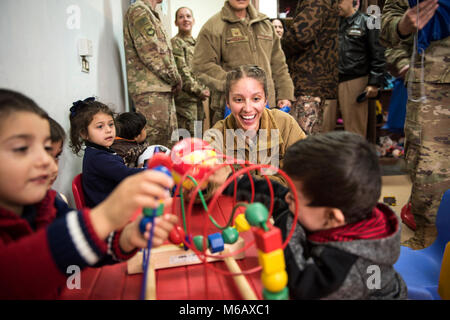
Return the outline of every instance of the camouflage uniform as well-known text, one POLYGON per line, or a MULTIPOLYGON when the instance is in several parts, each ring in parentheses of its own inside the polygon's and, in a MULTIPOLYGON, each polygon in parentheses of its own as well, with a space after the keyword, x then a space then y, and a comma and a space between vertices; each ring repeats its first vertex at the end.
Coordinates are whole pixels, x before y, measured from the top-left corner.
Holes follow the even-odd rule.
POLYGON ((126 58, 128 89, 133 100, 137 111, 141 112, 147 119, 146 129, 147 133, 147 143, 152 144, 159 144, 172 147, 171 134, 177 127, 177 121, 172 88, 178 85, 181 81, 172 52, 171 44, 157 13, 145 1, 139 0, 130 6, 125 16, 124 27, 124 42, 126 58))
MULTIPOLYGON (((422 56, 418 55, 405 78, 410 89, 408 99, 405 126, 405 152, 407 165, 413 185, 411 195, 411 209, 418 228, 414 237, 410 242, 411 246, 421 247, 425 245, 425 228, 434 225, 437 211, 444 192, 450 188, 450 77, 448 62, 450 56, 450 37, 440 40, 431 42, 424 54, 424 66, 421 65, 422 56), (420 77, 422 66, 424 70, 424 80, 422 83, 420 77), (426 98, 425 100, 418 99, 423 93, 426 98)), ((397 31, 397 26, 403 14, 408 8, 408 0, 397 1, 387 0, 385 4, 382 19, 382 26, 380 41, 384 46, 396 48, 389 52, 387 61, 396 66, 397 71, 405 65, 406 57, 412 55, 414 37, 411 35, 405 39, 401 39, 397 31)))
POLYGON ((184 128, 188 130, 193 138, 194 134, 194 121, 203 121, 205 116, 203 108, 202 97, 202 92, 208 88, 197 80, 194 76, 191 68, 196 41, 192 36, 188 37, 183 37, 179 34, 178 34, 171 39, 173 50, 173 54, 180 74, 183 82, 183 90, 175 96, 175 101, 178 124, 179 128, 184 128))
POLYGON ((138 167, 138 159, 141 154, 145 151, 149 144, 145 143, 139 144, 134 140, 130 140, 118 137, 116 137, 114 142, 111 147, 117 154, 123 158, 124 162, 127 167, 134 168, 138 167))
POLYGON ((291 114, 298 122, 307 135, 323 132, 323 119, 325 100, 337 99, 338 77, 338 30, 339 26, 338 5, 337 1, 323 0, 306 0, 298 2, 294 19, 283 37, 283 46, 290 72, 294 83, 296 100, 291 110, 291 114))

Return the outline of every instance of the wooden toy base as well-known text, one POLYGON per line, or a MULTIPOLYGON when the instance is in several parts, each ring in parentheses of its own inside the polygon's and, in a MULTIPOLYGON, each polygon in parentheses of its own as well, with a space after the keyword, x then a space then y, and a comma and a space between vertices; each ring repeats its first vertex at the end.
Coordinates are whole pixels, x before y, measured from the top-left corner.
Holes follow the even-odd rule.
MULTIPOLYGON (((147 273, 147 277, 146 300, 156 300, 156 295, 155 270, 203 263, 193 250, 185 250, 181 247, 173 244, 167 244, 151 250, 151 255, 150 262, 147 273)), ((242 295, 243 299, 250 300, 257 300, 257 297, 244 275, 235 275, 233 278, 242 295)), ((243 250, 242 252, 232 257, 228 257, 224 259, 212 257, 207 257, 208 262, 223 260, 232 274, 242 272, 235 260, 236 259, 242 259, 246 256, 243 250)), ((127 273, 132 274, 143 273, 143 268, 142 264, 143 260, 143 252, 138 252, 134 257, 127 261, 127 273)), ((208 248, 206 254, 211 255, 222 255, 234 252, 243 248, 245 243, 243 239, 239 237, 238 241, 232 245, 226 244, 223 252, 212 254, 208 248)))
MULTIPOLYGON (((184 266, 203 263, 202 262, 193 250, 184 250, 184 248, 174 244, 166 244, 151 250, 151 264, 155 270, 174 267, 184 266)), ((133 257, 127 261, 127 274, 133 274, 142 273, 143 271, 142 265, 143 257, 143 253, 140 251, 133 257)), ((234 252, 243 248, 244 246, 244 240, 240 237, 237 242, 231 245, 225 244, 225 251, 234 252)), ((244 251, 232 258, 236 259, 242 259, 246 256, 244 251)), ((218 258, 208 257, 206 261, 210 262, 222 260, 218 258)), ((212 254, 208 248, 205 254, 212 255, 223 255, 223 252, 212 254)))

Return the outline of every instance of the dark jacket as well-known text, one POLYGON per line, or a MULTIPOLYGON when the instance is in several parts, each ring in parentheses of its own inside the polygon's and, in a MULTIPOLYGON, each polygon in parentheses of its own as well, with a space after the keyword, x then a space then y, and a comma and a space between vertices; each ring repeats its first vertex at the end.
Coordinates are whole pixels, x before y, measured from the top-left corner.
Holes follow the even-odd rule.
POLYGON ((104 200, 122 180, 131 175, 146 170, 143 168, 130 168, 125 165, 124 160, 111 149, 100 146, 87 142, 83 161, 82 174, 83 172, 82 181, 83 193, 84 193, 87 206, 92 208, 104 200))
POLYGON ((0 207, 0 299, 53 299, 58 298, 59 293, 65 286, 69 276, 74 273, 67 267, 77 265, 81 270, 87 267, 98 266, 127 260, 133 256, 137 250, 125 255, 119 246, 120 231, 111 233, 105 241, 99 239, 92 226, 89 209, 78 211, 71 209, 63 202, 57 198, 55 190, 49 190, 44 199, 38 204, 25 206, 22 216, 0 207))
POLYGON ((339 26, 338 5, 338 0, 300 0, 298 3, 295 16, 283 37, 282 42, 290 73, 294 83, 295 89, 295 94, 297 98, 303 95, 319 97, 326 99, 337 99, 338 75, 338 30, 339 26))
POLYGON ((385 68, 385 58, 384 53, 385 49, 379 43, 379 32, 378 28, 368 29, 368 22, 369 16, 358 11, 355 14, 347 18, 341 18, 339 28, 339 61, 338 65, 339 73, 339 82, 346 81, 368 75, 368 85, 382 87, 383 83, 385 68))
MULTIPOLYGON (((406 285, 400 275, 394 270, 393 266, 400 254, 400 226, 398 218, 393 211, 383 204, 378 204, 369 220, 372 221, 374 216, 382 222, 385 230, 385 236, 381 237, 354 239, 342 241, 328 241, 323 237, 324 231, 312 232, 305 231, 301 225, 297 222, 293 235, 284 251, 290 299, 406 299, 407 293, 406 285), (378 267, 380 283, 374 288, 371 276, 378 267)), ((290 212, 287 203, 283 200, 289 190, 274 181, 273 186, 275 196, 273 213, 274 223, 281 230, 284 241, 292 228, 294 214, 290 212)), ((255 196, 254 202, 259 201, 270 207, 269 189, 265 180, 254 179, 255 196)), ((245 175, 238 181, 237 201, 249 201, 251 197, 251 187, 249 177, 245 175)), ((361 228, 361 234, 370 235, 376 229, 365 230, 368 219, 358 223, 365 226, 361 228)), ((339 228, 325 230, 325 234, 331 239, 334 234, 339 235, 339 228)), ((232 184, 223 192, 232 196, 234 188, 232 184)), ((351 230, 354 224, 344 226, 351 230)))

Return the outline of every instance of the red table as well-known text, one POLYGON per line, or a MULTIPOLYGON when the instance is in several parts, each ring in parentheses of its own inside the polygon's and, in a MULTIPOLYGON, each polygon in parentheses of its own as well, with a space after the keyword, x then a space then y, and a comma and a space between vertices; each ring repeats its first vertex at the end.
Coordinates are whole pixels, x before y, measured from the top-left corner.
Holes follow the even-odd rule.
MULTIPOLYGON (((232 277, 221 274, 200 264, 187 266, 156 270, 156 295, 158 300, 203 300, 207 299, 220 300, 229 300, 242 299, 232 277), (205 278, 207 280, 208 294, 205 288, 205 278)), ((126 263, 98 268, 89 268, 84 270, 81 275, 81 290, 72 290, 64 289, 61 299, 69 299, 93 300, 102 299, 117 299, 134 300, 139 299, 143 275, 141 274, 130 275, 126 274, 127 267, 126 263)), ((222 227, 228 220, 233 206, 231 198, 221 197, 216 208, 210 213, 222 227)), ((258 266, 257 249, 253 244, 245 253, 246 257, 237 261, 240 267, 244 271, 258 266)), ((204 212, 200 207, 196 207, 191 218, 191 227, 195 234, 202 234, 204 219, 204 212)), ((246 276, 249 282, 259 299, 262 299, 262 284, 260 278, 260 271, 246 276)), ((247 244, 253 240, 253 233, 249 231, 241 234, 247 244)), ((211 262, 218 268, 227 270, 225 262, 211 262)), ((221 231, 217 229, 213 227, 208 229, 208 234, 221 231)))

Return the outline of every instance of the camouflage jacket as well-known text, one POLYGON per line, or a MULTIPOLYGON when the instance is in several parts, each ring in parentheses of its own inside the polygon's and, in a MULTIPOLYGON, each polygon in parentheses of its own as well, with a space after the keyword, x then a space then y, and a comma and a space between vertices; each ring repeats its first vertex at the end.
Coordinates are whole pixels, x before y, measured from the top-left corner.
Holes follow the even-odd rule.
MULTIPOLYGON (((383 10, 380 38, 380 43, 386 47, 396 49, 386 52, 387 62, 391 64, 395 64, 397 70, 410 63, 413 51, 414 37, 414 33, 403 39, 399 34, 397 27, 403 15, 408 10, 409 5, 407 0, 386 0, 383 10)), ((450 70, 448 63, 450 56, 450 37, 437 41, 433 41, 425 51, 423 59, 424 63, 424 81, 432 83, 450 83, 450 70)), ((405 78, 409 81, 416 82, 420 82, 422 63, 422 55, 416 54, 414 65, 409 71, 405 78)))
POLYGON ((124 42, 126 58, 128 89, 131 96, 134 97, 140 94, 151 92, 169 92, 181 81, 172 52, 171 44, 157 13, 150 8, 143 0, 138 0, 127 9, 124 22, 124 42))
POLYGON ((204 83, 212 90, 216 90, 218 94, 212 92, 210 105, 212 109, 224 109, 225 101, 224 97, 226 73, 236 67, 248 64, 257 65, 266 71, 269 103, 271 107, 276 107, 276 100, 286 99, 293 101, 294 97, 293 93, 294 89, 279 39, 268 17, 260 13, 250 4, 247 9, 249 20, 237 18, 227 0, 221 11, 208 20, 203 26, 198 36, 194 54, 193 69, 200 79, 204 83))
POLYGON ((148 143, 139 144, 133 140, 129 140, 118 137, 116 137, 115 141, 111 147, 117 154, 123 158, 124 162, 127 167, 136 168, 138 163, 138 159, 141 154, 145 151, 148 146, 148 143))
POLYGON ((172 49, 173 47, 173 53, 178 70, 183 82, 183 90, 175 96, 175 102, 177 107, 181 106, 185 103, 197 103, 200 99, 202 91, 206 90, 208 88, 200 82, 193 74, 192 69, 192 63, 196 41, 193 37, 183 37, 179 33, 171 39, 172 49))
POLYGON ((298 2, 295 16, 287 31, 283 37, 283 44, 291 75, 294 82, 296 96, 307 95, 321 97, 328 99, 336 99, 337 95, 338 79, 338 35, 339 27, 338 4, 338 0, 302 0, 298 2))

